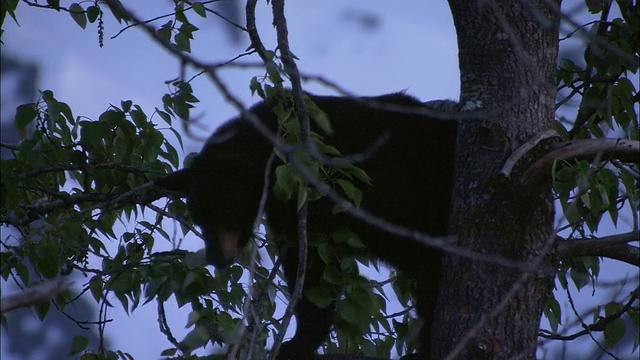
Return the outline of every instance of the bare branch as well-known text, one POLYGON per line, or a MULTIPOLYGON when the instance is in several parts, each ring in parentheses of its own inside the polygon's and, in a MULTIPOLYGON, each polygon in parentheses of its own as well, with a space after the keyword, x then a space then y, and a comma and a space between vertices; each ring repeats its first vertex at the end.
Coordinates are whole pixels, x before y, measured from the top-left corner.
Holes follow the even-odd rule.
POLYGON ((41 302, 48 301, 55 298, 59 294, 67 290, 71 283, 67 277, 61 277, 54 280, 46 282, 24 290, 17 294, 4 297, 0 299, 0 314, 4 315, 9 312, 18 308, 34 305, 41 302))
MULTIPOLYGON (((275 151, 272 150, 267 161, 263 174, 263 183, 262 192, 257 213, 254 219, 253 225, 253 229, 257 229, 264 215, 264 211, 269 191, 270 177, 272 165, 276 155, 275 151)), ((248 271, 249 276, 247 294, 251 294, 245 298, 243 308, 253 310, 254 303, 252 300, 254 291, 253 290, 255 271, 255 258, 258 254, 254 246, 252 257, 248 271)), ((248 334, 245 323, 243 320, 242 327, 236 336, 239 338, 231 348, 227 355, 227 359, 232 360, 237 358, 237 354, 242 344, 241 338, 248 334)), ((281 258, 278 259, 271 272, 270 279, 265 283, 270 284, 275 276, 280 265, 281 258)), ((264 300, 263 295, 267 293, 266 288, 263 288, 257 298, 258 305, 264 300)), ((245 321, 249 323, 248 314, 252 315, 256 311, 243 311, 245 321)), ((254 342, 257 332, 253 330, 254 336, 251 342, 254 342)), ((254 347, 252 346, 248 348, 253 351, 254 347)), ((252 358, 250 353, 247 358, 252 358)))
MULTIPOLYGON (((230 25, 242 31, 247 31, 247 29, 240 24, 237 23, 233 21, 221 14, 221 13, 210 8, 205 6, 205 11, 213 14, 217 17, 228 23, 230 25)), ((225 0, 212 0, 208 1, 200 1, 201 4, 206 5, 210 3, 214 3, 223 1, 225 0)), ((191 1, 184 1, 188 4, 192 6, 188 8, 190 9, 193 5, 193 2, 191 1)))
POLYGON ((542 332, 537 336, 549 339, 556 340, 569 341, 588 334, 595 331, 604 331, 608 324, 619 318, 624 314, 631 309, 635 301, 639 298, 640 290, 636 288, 631 294, 630 298, 624 306, 609 316, 605 317, 601 317, 594 323, 584 328, 586 329, 571 335, 560 335, 550 334, 546 332, 542 332))
POLYGON ((559 258, 569 258, 585 256, 600 256, 614 259, 628 263, 632 265, 640 267, 640 252, 639 248, 626 243, 640 240, 640 231, 636 230, 628 233, 615 235, 594 239, 577 239, 567 240, 559 238, 557 245, 557 250, 559 258))
MULTIPOLYGON (((292 93, 295 107, 300 121, 301 131, 301 139, 303 143, 307 143, 311 132, 308 110, 304 100, 305 95, 302 89, 300 75, 289 47, 287 23, 284 13, 284 0, 272 0, 273 18, 273 23, 276 29, 278 46, 281 56, 282 63, 292 85, 292 93)), ((307 261, 307 231, 308 209, 308 201, 305 199, 298 211, 298 222, 297 226, 298 244, 298 260, 296 276, 296 282, 283 318, 279 332, 274 342, 269 358, 271 360, 275 359, 283 339, 292 316, 302 295, 303 287, 306 273, 307 261)), ((307 183, 300 186, 308 187, 307 183)), ((288 156, 290 161, 294 156, 288 156)))
MULTIPOLYGON (((128 25, 119 30, 115 35, 111 36, 111 40, 115 39, 123 33, 129 29, 141 25, 138 23, 132 23, 128 25)), ((171 13, 170 13, 158 16, 144 21, 144 24, 149 24, 155 21, 163 19, 168 17, 175 16, 175 12, 171 13)), ((188 7, 188 8, 184 10, 188 10, 192 7, 188 7)))
POLYGON ((200 231, 196 228, 183 217, 172 213, 152 204, 146 204, 145 206, 149 208, 159 214, 165 217, 173 219, 177 221, 183 226, 184 226, 197 236, 202 239, 204 238, 200 231))
POLYGON ((257 0, 248 0, 246 6, 245 10, 246 16, 247 30, 251 43, 251 47, 255 50, 262 60, 265 66, 269 67, 272 62, 267 55, 266 50, 263 44, 257 31, 255 20, 255 9, 257 0))
POLYGON ((157 304, 158 322, 161 333, 165 335, 166 339, 177 349, 182 353, 181 347, 178 341, 173 335, 169 326, 167 322, 166 315, 164 307, 164 302, 158 298, 157 300, 157 304))
POLYGON ((587 159, 585 160, 591 160, 597 156, 600 156, 600 160, 609 160, 616 159, 623 162, 636 163, 640 163, 640 142, 631 140, 615 139, 586 139, 582 140, 575 140, 558 144, 556 149, 550 152, 537 161, 526 171, 521 180, 524 184, 529 183, 532 179, 542 175, 551 169, 551 165, 558 160, 566 161, 587 159))
POLYGON ((0 142, 0 147, 15 151, 19 150, 19 146, 0 142))
POLYGON ((59 11, 64 11, 73 14, 79 14, 87 12, 85 11, 79 11, 71 10, 68 8, 61 6, 56 6, 39 4, 36 2, 34 2, 26 0, 21 1, 31 7, 37 8, 48 9, 59 11))

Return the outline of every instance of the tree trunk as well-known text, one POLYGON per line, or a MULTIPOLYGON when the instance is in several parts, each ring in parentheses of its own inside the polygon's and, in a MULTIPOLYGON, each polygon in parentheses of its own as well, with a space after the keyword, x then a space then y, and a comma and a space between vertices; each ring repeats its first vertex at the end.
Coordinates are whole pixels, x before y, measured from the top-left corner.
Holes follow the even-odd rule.
POLYGON ((542 308, 553 286, 552 261, 548 251, 554 216, 549 182, 531 188, 523 188, 519 181, 524 170, 542 150, 530 154, 520 161, 508 179, 498 175, 503 163, 516 148, 541 131, 551 128, 554 115, 555 84, 559 13, 546 5, 560 6, 558 1, 530 0, 521 1, 513 0, 449 0, 457 32, 461 78, 461 103, 464 109, 484 111, 483 119, 464 119, 459 133, 453 206, 450 233, 458 235, 458 245, 485 254, 494 254, 527 264, 542 260, 539 267, 546 273, 533 273, 491 263, 450 256, 445 257, 442 284, 453 284, 440 290, 434 327, 432 359, 443 359, 447 355, 463 359, 535 359, 536 342, 542 308))

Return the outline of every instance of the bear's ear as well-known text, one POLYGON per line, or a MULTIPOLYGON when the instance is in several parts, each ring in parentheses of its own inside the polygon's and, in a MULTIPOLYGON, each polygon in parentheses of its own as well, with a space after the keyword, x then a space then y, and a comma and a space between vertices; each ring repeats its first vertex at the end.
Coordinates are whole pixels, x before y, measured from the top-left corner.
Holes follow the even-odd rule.
POLYGON ((159 179, 155 180, 155 185, 163 189, 181 192, 185 192, 186 193, 191 181, 191 172, 189 168, 185 168, 168 175, 159 179))

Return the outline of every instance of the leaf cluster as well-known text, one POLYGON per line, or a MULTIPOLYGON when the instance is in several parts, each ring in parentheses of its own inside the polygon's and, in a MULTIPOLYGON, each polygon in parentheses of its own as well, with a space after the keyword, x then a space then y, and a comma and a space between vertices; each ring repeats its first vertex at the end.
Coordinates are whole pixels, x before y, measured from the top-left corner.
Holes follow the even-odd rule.
MULTIPOLYGON (((558 103, 559 119, 554 126, 564 140, 615 137, 636 141, 640 138, 638 115, 639 96, 636 82, 640 57, 640 18, 637 2, 621 0, 617 1, 586 1, 589 11, 599 16, 599 21, 595 21, 588 32, 591 36, 585 46, 581 59, 563 59, 558 68, 558 90, 561 98, 558 103), (614 9, 622 15, 618 18, 608 19, 614 9), (559 114, 572 114, 573 118, 567 118, 559 114), (573 110, 571 105, 578 105, 573 110)), ((554 190, 572 229, 582 236, 596 232, 603 215, 608 213, 613 225, 617 224, 619 211, 625 207, 636 213, 640 205, 638 194, 638 163, 622 163, 618 161, 600 161, 597 157, 594 161, 578 160, 574 162, 560 162, 554 165, 554 190)))
MULTIPOLYGON (((557 75, 559 100, 557 104, 558 116, 554 126, 565 142, 575 139, 597 139, 614 137, 638 141, 640 136, 638 84, 637 80, 640 57, 640 14, 637 2, 625 0, 611 1, 585 1, 590 13, 596 15, 600 19, 585 26, 584 31, 588 35, 581 58, 561 58, 557 75), (610 18, 617 12, 619 17, 610 18)), ((568 238, 587 239, 595 237, 604 218, 608 217, 614 226, 618 226, 621 212, 630 213, 636 218, 640 208, 639 186, 639 162, 606 161, 597 157, 592 160, 559 161, 553 165, 553 176, 554 192, 568 224, 564 229, 571 234, 568 238)), ((595 292, 600 268, 600 257, 592 256, 564 260, 559 264, 558 281, 564 290, 568 292, 568 279, 579 290, 590 284, 595 292)), ((594 328, 593 331, 604 331, 607 349, 614 347, 628 330, 623 320, 619 317, 601 329, 594 328)), ((562 320, 561 307, 555 297, 551 296, 544 308, 544 313, 551 325, 551 333, 555 335, 562 320)), ((610 315, 613 308, 619 307, 621 303, 613 302, 594 310, 594 324, 598 319, 603 309, 610 315)), ((639 325, 637 308, 628 308, 625 315, 635 326, 639 325)))

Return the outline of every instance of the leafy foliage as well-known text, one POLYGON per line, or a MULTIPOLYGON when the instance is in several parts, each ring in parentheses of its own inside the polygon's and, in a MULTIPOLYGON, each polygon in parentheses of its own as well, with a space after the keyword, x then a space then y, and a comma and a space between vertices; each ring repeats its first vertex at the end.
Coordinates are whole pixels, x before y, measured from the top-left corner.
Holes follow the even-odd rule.
MULTIPOLYGON (((614 133, 619 137, 636 141, 640 138, 638 116, 638 93, 633 80, 638 75, 638 50, 640 46, 640 19, 637 5, 630 1, 617 1, 617 7, 622 16, 611 20, 607 18, 614 4, 609 2, 587 2, 590 12, 602 15, 599 21, 592 25, 594 34, 585 48, 582 59, 564 59, 558 69, 559 94, 563 96, 558 105, 561 110, 573 102, 578 102, 578 110, 573 121, 562 117, 556 124, 556 129, 565 140, 588 138, 602 138, 614 133)), ((573 229, 584 237, 584 225, 592 233, 596 232, 603 214, 608 213, 614 225, 617 223, 619 210, 627 206, 638 211, 638 164, 622 164, 614 162, 592 163, 583 160, 573 164, 557 164, 554 182, 558 198, 573 229)))
MULTIPOLYGON (((617 1, 586 1, 589 12, 600 18, 584 29, 588 39, 581 58, 562 58, 558 70, 558 119, 554 125, 564 142, 579 139, 618 138, 638 141, 640 137, 639 111, 638 76, 640 40, 640 15, 637 2, 621 0, 617 1), (610 19, 613 13, 621 16, 610 19)), ((620 212, 629 213, 636 217, 640 209, 638 162, 576 160, 554 164, 553 180, 555 193, 568 224, 565 228, 569 239, 587 239, 595 237, 603 218, 608 217, 614 226, 618 226, 620 212)), ((590 284, 595 292, 601 257, 593 256, 562 260, 557 279, 566 292, 569 278, 578 290, 590 284)), ((626 332, 625 323, 619 317, 604 330, 607 349, 614 347, 626 332)), ((550 297, 544 312, 550 323, 553 333, 557 332, 561 319, 561 312, 556 298, 550 297)), ((637 320, 638 314, 637 308, 625 311, 625 317, 637 320)), ((612 303, 604 307, 609 309, 622 304, 612 303)), ((600 314, 597 310, 594 314, 596 321, 600 314)), ((638 345, 637 333, 634 348, 638 345)))

